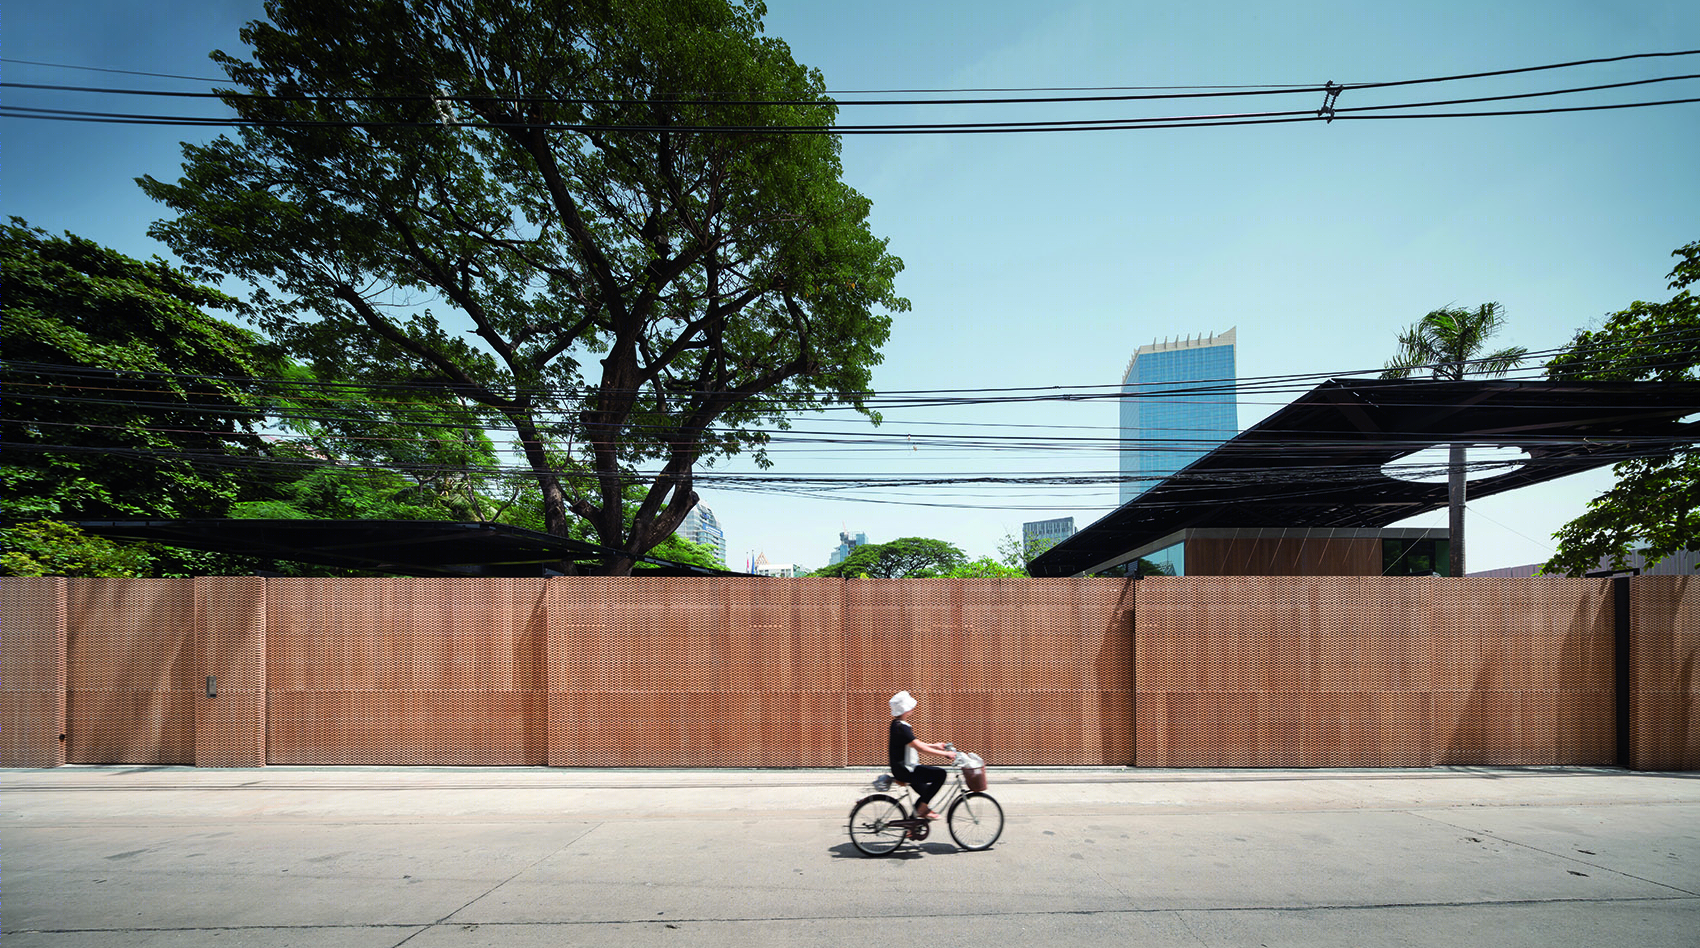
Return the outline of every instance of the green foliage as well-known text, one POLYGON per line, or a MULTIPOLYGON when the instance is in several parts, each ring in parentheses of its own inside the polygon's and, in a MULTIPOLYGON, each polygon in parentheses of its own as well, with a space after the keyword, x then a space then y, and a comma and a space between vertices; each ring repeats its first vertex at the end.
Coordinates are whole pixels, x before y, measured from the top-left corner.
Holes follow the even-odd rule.
POLYGON ((648 552, 648 556, 680 563, 718 570, 726 569, 725 564, 720 561, 714 548, 704 544, 697 543, 675 533, 665 539, 648 552))
POLYGON ((194 282, 160 260, 143 263, 75 236, 53 237, 16 219, 0 230, 0 260, 5 270, 0 332, 4 345, 4 455, 0 467, 0 511, 8 520, 221 516, 242 493, 246 480, 237 458, 264 454, 256 429, 263 417, 263 401, 252 379, 276 367, 254 334, 201 313, 199 306, 232 307, 236 302, 194 282))
POLYGON ((981 557, 953 568, 943 575, 952 578, 988 578, 1027 577, 1030 573, 1023 567, 1014 567, 991 557, 981 557))
MULTIPOLYGON (((1581 575, 1607 561, 1621 569, 1631 551, 1643 551, 1649 565, 1679 550, 1700 550, 1700 452, 1688 443, 1657 454, 1623 462, 1615 466, 1616 485, 1589 504, 1589 510, 1557 531, 1558 550, 1542 570, 1547 573, 1581 575)), ((1693 242, 1672 252, 1680 260, 1670 274, 1668 288, 1681 291, 1666 303, 1634 302, 1629 308, 1610 315, 1600 329, 1579 332, 1568 349, 1549 363, 1548 374, 1553 380, 1674 382, 1700 380, 1700 302, 1687 287, 1700 280, 1700 242, 1693 242)))
POLYGON ((177 213, 150 231, 197 267, 275 288, 253 297, 262 326, 326 376, 371 385, 398 383, 437 388, 512 428, 534 476, 546 530, 566 536, 577 513, 605 546, 627 551, 607 568, 616 573, 672 533, 694 502, 694 467, 748 449, 764 464, 767 433, 798 411, 843 403, 871 415, 862 400, 894 313, 909 307, 893 290, 900 263, 868 229, 869 202, 842 182, 836 137, 762 132, 758 129, 830 124, 836 112, 819 73, 796 64, 784 43, 761 34, 761 7, 718 0, 492 0, 344 3, 331 0, 272 0, 265 20, 243 30, 253 60, 215 54, 241 92, 225 101, 253 125, 203 146, 185 145, 185 176, 175 184, 143 178, 143 189, 177 213), (629 512, 624 501, 632 484, 643 487, 642 501, 629 512))
POLYGON ((242 502, 233 506, 232 516, 245 519, 295 519, 432 520, 453 519, 444 508, 431 502, 434 498, 421 492, 418 486, 393 472, 375 468, 342 468, 327 465, 311 469, 299 479, 281 486, 277 499, 242 502))
POLYGON ((1382 378, 1406 378, 1423 369, 1429 370, 1431 377, 1438 380, 1461 380, 1471 375, 1501 376, 1522 363, 1528 351, 1523 347, 1507 347, 1486 355, 1480 353, 1486 342, 1504 326, 1503 310, 1498 303, 1486 303, 1474 310, 1447 308, 1431 311, 1400 335, 1398 353, 1387 363, 1382 378))
POLYGON ((74 525, 50 520, 40 520, 6 527, 3 532, 3 547, 0 551, 0 575, 27 577, 56 576, 100 577, 133 577, 154 575, 154 558, 145 546, 122 544, 102 538, 89 536, 74 525))
POLYGON ((866 544, 855 548, 844 561, 815 571, 810 575, 823 577, 870 578, 936 577, 948 575, 954 570, 968 565, 968 559, 960 549, 946 541, 928 538, 908 537, 881 544, 866 544))
MULTIPOLYGON (((1472 311, 1464 308, 1445 308, 1432 311, 1400 335, 1398 353, 1386 365, 1381 377, 1391 379, 1406 378, 1426 368, 1434 380, 1460 381, 1471 375, 1501 376, 1524 362, 1528 351, 1523 347, 1508 347, 1485 355, 1481 353, 1487 341, 1504 326, 1503 312, 1499 304, 1489 302, 1472 311)), ((1453 444, 1449 453, 1449 499, 1450 575, 1465 576, 1465 531, 1466 445, 1453 444)))

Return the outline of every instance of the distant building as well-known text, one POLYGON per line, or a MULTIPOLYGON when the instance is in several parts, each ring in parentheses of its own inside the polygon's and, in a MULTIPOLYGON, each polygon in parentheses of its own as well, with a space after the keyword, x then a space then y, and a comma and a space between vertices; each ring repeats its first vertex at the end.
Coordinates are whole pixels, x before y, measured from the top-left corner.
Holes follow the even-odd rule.
POLYGON ((868 541, 866 533, 860 532, 853 534, 846 531, 840 533, 840 543, 830 556, 829 565, 835 565, 842 562, 849 557, 850 553, 859 546, 867 545, 868 541))
POLYGON ((711 509, 705 504, 699 503, 687 513, 676 534, 691 541, 711 548, 718 562, 726 564, 726 545, 722 529, 711 509))
POLYGON ((1140 347, 1129 362, 1122 384, 1120 469, 1121 479, 1120 503, 1125 504, 1238 434, 1235 348, 1237 331, 1231 327, 1226 333, 1160 342, 1140 347))
POLYGON ((1022 547, 1024 559, 1030 560, 1062 541, 1074 535, 1076 529, 1073 516, 1033 522, 1023 523, 1022 547))
POLYGON ((768 561, 764 554, 758 554, 752 564, 751 572, 756 575, 778 577, 796 577, 804 575, 808 571, 794 564, 773 564, 768 561))

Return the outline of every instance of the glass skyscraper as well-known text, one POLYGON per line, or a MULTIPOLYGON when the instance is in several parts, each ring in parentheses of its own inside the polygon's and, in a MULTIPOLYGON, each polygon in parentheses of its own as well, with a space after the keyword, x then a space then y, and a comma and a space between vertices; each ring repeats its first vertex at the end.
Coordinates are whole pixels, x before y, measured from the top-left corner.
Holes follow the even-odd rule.
POLYGON ((684 538, 709 547, 713 549, 716 557, 723 565, 726 561, 726 544, 722 528, 711 509, 700 502, 688 512, 676 532, 684 538))
POLYGON ((1238 434, 1235 350, 1235 328, 1220 334, 1165 341, 1140 347, 1131 359, 1123 379, 1121 407, 1120 502, 1124 504, 1238 434))

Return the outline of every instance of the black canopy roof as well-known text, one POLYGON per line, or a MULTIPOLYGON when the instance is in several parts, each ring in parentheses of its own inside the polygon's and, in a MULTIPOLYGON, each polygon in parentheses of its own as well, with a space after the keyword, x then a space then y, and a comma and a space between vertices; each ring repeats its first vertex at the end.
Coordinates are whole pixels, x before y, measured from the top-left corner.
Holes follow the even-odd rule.
MULTIPOLYGON (((78 525, 87 532, 111 538, 146 541, 230 554, 304 562, 367 571, 418 576, 541 576, 549 564, 572 563, 592 567, 614 552, 601 546, 501 524, 466 522, 379 520, 267 520, 193 519, 185 520, 84 521, 78 525)), ((644 556, 637 569, 651 575, 742 575, 644 556)))
POLYGON ((1668 449, 1673 439, 1691 444, 1700 439, 1700 423, 1682 423, 1684 416, 1700 411, 1700 383, 1598 383, 1336 379, 1326 382, 1032 561, 1028 567, 1035 576, 1070 576, 1092 569, 1184 529, 1204 527, 1377 528, 1447 505, 1447 485, 1398 479, 1383 473, 1382 466, 1428 446, 1458 442, 1523 448, 1531 460, 1520 468, 1470 481, 1470 496, 1480 497, 1668 449))

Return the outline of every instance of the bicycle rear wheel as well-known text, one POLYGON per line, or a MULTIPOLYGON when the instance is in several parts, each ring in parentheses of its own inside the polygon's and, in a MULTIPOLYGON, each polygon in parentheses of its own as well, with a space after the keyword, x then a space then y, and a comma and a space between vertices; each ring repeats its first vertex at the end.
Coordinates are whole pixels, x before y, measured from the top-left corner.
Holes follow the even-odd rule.
POLYGON ((946 815, 946 820, 952 837, 964 850, 979 851, 989 849, 1000 837, 1004 821, 1001 805, 991 795, 981 792, 970 792, 960 797, 952 803, 946 815))
POLYGON ((875 794, 862 799, 852 809, 849 820, 849 835, 854 846, 865 855, 880 856, 893 852, 904 843, 907 829, 900 825, 893 825, 895 821, 907 819, 908 813, 899 801, 887 795, 875 794))

